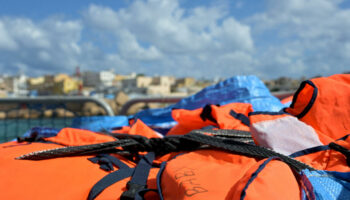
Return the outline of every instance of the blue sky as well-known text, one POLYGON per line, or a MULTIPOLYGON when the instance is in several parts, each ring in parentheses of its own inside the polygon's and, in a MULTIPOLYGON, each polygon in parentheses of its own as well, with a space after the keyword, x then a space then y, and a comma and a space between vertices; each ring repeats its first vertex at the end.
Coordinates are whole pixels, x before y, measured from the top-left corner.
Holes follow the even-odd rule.
POLYGON ((133 72, 155 75, 193 76, 200 78, 226 77, 253 74, 265 79, 287 76, 297 78, 303 76, 310 77, 318 75, 326 76, 350 70, 350 4, 348 0, 269 0, 261 1, 245 0, 198 0, 194 1, 176 0, 108 0, 42 1, 38 0, 24 1, 14 0, 10 1, 0 0, 0 69, 3 74, 16 74, 20 72, 33 76, 63 72, 72 73, 77 65, 84 71, 113 70, 117 73, 126 74, 133 72))

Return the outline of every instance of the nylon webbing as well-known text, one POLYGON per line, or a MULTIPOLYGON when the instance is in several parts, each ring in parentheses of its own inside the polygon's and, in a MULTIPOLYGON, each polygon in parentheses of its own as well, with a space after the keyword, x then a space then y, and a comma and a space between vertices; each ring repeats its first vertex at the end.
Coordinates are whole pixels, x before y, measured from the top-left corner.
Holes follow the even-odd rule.
POLYGON ((137 141, 129 139, 124 139, 126 140, 121 140, 115 141, 96 144, 87 145, 75 146, 71 146, 53 149, 38 151, 23 155, 16 158, 16 159, 29 160, 42 160, 60 157, 74 156, 85 155, 94 154, 105 151, 111 150, 115 150, 116 147, 124 147, 133 145, 138 144, 137 141))
POLYGON ((149 175, 150 170, 151 170, 153 161, 155 158, 155 156, 154 152, 150 152, 141 158, 141 159, 135 168, 134 172, 131 179, 127 184, 127 190, 123 192, 120 198, 122 200, 131 200, 135 199, 136 194, 141 191, 147 188, 147 179, 149 175))
POLYGON ((102 192, 107 188, 117 182, 131 176, 134 170, 133 168, 123 168, 109 174, 104 177, 94 185, 90 191, 88 196, 88 200, 92 200, 94 199, 102 192))
POLYGON ((125 168, 129 168, 128 165, 127 165, 117 158, 108 154, 100 154, 95 157, 89 158, 88 159, 88 160, 96 164, 99 164, 101 169, 105 170, 106 171, 113 171, 114 169, 113 165, 114 166, 120 168, 118 169, 125 168))
POLYGON ((213 136, 226 138, 230 138, 236 141, 238 141, 246 143, 251 143, 253 144, 254 142, 250 132, 246 131, 239 130, 225 129, 218 129, 204 130, 200 129, 200 130, 191 131, 193 132, 205 134, 208 133, 212 134, 213 136))
POLYGON ((52 150, 40 151, 20 156, 16 159, 38 160, 69 156, 89 155, 90 154, 103 153, 114 150, 116 154, 121 150, 114 149, 117 147, 122 147, 124 151, 135 153, 143 151, 150 152, 155 152, 157 156, 172 152, 185 151, 190 151, 203 148, 213 148, 213 147, 244 155, 258 158, 277 157, 298 171, 305 169, 314 170, 313 168, 303 163, 293 159, 285 155, 278 153, 266 148, 250 144, 246 141, 252 141, 247 132, 234 130, 196 130, 184 136, 169 136, 162 138, 153 138, 149 139, 141 136, 124 135, 120 135, 121 138, 126 138, 116 141, 90 145, 77 146, 60 148, 52 150), (215 133, 214 136, 209 136, 202 133, 215 133))
POLYGON ((188 139, 202 144, 206 144, 216 148, 225 150, 247 156, 259 158, 277 157, 299 172, 304 169, 315 170, 315 169, 301 162, 291 158, 285 155, 281 154, 269 149, 262 147, 241 142, 233 140, 227 139, 217 138, 209 136, 193 131, 186 135, 183 136, 188 139))

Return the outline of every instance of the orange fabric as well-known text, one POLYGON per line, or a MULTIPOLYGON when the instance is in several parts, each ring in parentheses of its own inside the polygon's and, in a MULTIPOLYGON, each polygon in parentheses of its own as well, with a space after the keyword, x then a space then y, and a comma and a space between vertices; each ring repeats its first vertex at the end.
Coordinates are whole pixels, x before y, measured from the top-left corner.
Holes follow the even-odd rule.
MULTIPOLYGON (((57 142, 59 144, 35 142, 33 143, 23 143, 11 142, 0 144, 0 164, 1 168, 0 173, 0 188, 6 188, 6 192, 0 192, 0 199, 81 199, 87 199, 89 193, 94 184, 95 184, 105 176, 110 173, 100 169, 98 164, 94 164, 88 160, 91 156, 82 156, 58 158, 38 161, 20 160, 15 160, 15 158, 35 151, 53 149, 63 147, 61 144, 72 146, 91 144, 102 142, 114 141, 113 137, 79 129, 65 128, 54 137, 46 138, 47 141, 57 142)), ((119 199, 120 195, 126 190, 126 185, 130 178, 126 178, 114 184, 103 191, 96 199, 119 199)), ((148 178, 147 184, 150 189, 157 189, 156 178, 159 168, 152 168, 148 178)), ((118 155, 113 155, 121 160, 131 168, 135 167, 135 163, 128 160, 118 155)), ((149 194, 147 198, 155 199, 154 194, 149 194)), ((142 123, 139 123, 138 127, 142 127, 142 123)))
POLYGON ((138 119, 132 126, 128 134, 133 135, 141 135, 148 138, 157 138, 161 137, 161 135, 157 133, 140 120, 138 119))
POLYGON ((127 126, 122 127, 122 129, 113 131, 113 133, 127 134, 134 135, 140 135, 149 138, 158 138, 162 136, 145 124, 145 123, 138 119, 131 127, 127 126))
MULTIPOLYGON (((293 173, 293 172, 288 165, 280 161, 273 160, 268 163, 258 174, 253 180, 247 188, 245 192, 245 200, 249 200, 264 199, 268 200, 273 199, 277 199, 296 200, 301 198, 300 188, 298 182, 293 173)), ((250 168, 240 180, 231 188, 229 193, 226 199, 241 199, 242 192, 247 183, 252 176, 263 163, 266 159, 260 161, 250 168)))
POLYGON ((253 114, 249 116, 250 122, 253 123, 251 124, 256 123, 264 121, 273 120, 281 118, 288 116, 288 114, 280 114, 276 115, 266 114, 253 114))
MULTIPOLYGON (((243 189, 247 184, 252 175, 260 166, 265 160, 257 162, 256 159, 228 153, 222 151, 206 150, 200 150, 179 156, 168 162, 161 176, 161 186, 162 194, 165 200, 189 199, 193 200, 200 199, 230 199, 239 200, 243 189)), ((270 161, 249 186, 247 190, 246 199, 301 199, 301 194, 298 182, 289 166, 280 161, 270 161)))
MULTIPOLYGON (((337 151, 330 149, 329 149, 301 156, 294 158, 313 167, 316 169, 321 170, 335 171, 342 172, 350 172, 350 168, 347 163, 346 158, 343 154, 337 151)), ((344 141, 337 141, 338 144, 348 149, 350 149, 350 145, 348 142, 344 141)))
POLYGON ((334 138, 332 138, 328 135, 321 132, 317 130, 315 130, 318 135, 321 142, 326 145, 330 143, 330 142, 334 142, 334 138))
POLYGON ((64 128, 56 135, 58 136, 53 137, 45 138, 46 141, 49 141, 57 143, 68 146, 75 146, 93 144, 101 143, 106 142, 115 141, 115 139, 111 136, 110 136, 103 134, 96 133, 88 130, 77 129, 73 128, 64 128))
POLYGON ((281 102, 282 104, 286 104, 287 103, 292 102, 293 98, 293 95, 282 99, 281 102))
MULTIPOLYGON (((83 156, 59 158, 39 161, 17 160, 13 159, 21 155, 40 150, 53 149, 63 146, 50 143, 26 143, 8 142, 0 145, 0 152, 2 156, 0 158, 0 164, 1 168, 0 173, 0 188, 7 188, 0 193, 0 199, 55 199, 59 200, 64 199, 87 199, 89 192, 93 185, 109 173, 100 169, 98 164, 94 164, 86 159, 94 156, 83 156)), ((125 189, 125 186, 129 178, 116 183, 112 186, 104 191, 97 199, 117 199, 125 189)), ((131 167, 136 165, 120 157, 118 157, 131 167)))
POLYGON ((306 107, 310 101, 311 101, 314 90, 314 89, 311 85, 307 84, 306 84, 302 90, 300 92, 298 96, 294 97, 293 96, 293 101, 295 101, 294 106, 293 104, 293 109, 291 108, 286 108, 286 111, 291 114, 295 116, 296 116, 302 112, 306 107), (294 100, 295 99, 297 100, 294 100))
POLYGON ((228 153, 222 151, 206 150, 200 150, 181 155, 168 162, 161 176, 161 187, 163 196, 165 200, 192 199, 190 200, 203 199, 225 199, 232 186, 240 179, 242 178, 247 170, 256 163, 255 159, 228 153))
MULTIPOLYGON (((311 107, 304 116, 302 116, 298 119, 310 125, 315 129, 323 133, 334 140, 342 137, 350 132, 350 75, 344 74, 339 75, 332 75, 334 76, 311 79, 311 82, 314 84, 318 91, 315 101, 311 107)), ((285 110, 296 116, 302 113, 307 107, 311 99, 314 89, 311 85, 307 84, 301 90, 299 95, 295 96, 293 100, 295 103, 285 110)))
POLYGON ((245 115, 248 119, 248 114, 253 111, 252 105, 247 103, 232 103, 227 105, 219 106, 212 106, 212 114, 213 118, 217 120, 218 125, 220 129, 234 129, 238 130, 249 131, 249 126, 248 126, 244 124, 239 120, 230 115, 230 111, 232 110, 236 112, 237 113, 245 115))
POLYGON ((178 124, 173 127, 167 134, 168 135, 182 135, 187 133, 195 129, 200 129, 206 126, 210 126, 210 125, 214 126, 217 124, 209 120, 207 120, 203 121, 200 116, 203 110, 203 108, 199 108, 199 109, 192 110, 180 109, 176 109, 172 110, 172 116, 174 120, 178 122, 178 124))
POLYGON ((200 116, 203 111, 203 108, 201 108, 194 110, 176 109, 172 111, 172 118, 179 123, 171 129, 166 135, 182 135, 196 129, 200 129, 207 126, 216 126, 221 129, 235 129, 240 130, 249 131, 249 127, 243 123, 239 120, 230 115, 230 111, 233 110, 238 114, 242 114, 246 116, 253 111, 251 104, 243 103, 232 103, 221 106, 210 105, 212 118, 216 120, 216 122, 207 119, 203 120, 200 116))

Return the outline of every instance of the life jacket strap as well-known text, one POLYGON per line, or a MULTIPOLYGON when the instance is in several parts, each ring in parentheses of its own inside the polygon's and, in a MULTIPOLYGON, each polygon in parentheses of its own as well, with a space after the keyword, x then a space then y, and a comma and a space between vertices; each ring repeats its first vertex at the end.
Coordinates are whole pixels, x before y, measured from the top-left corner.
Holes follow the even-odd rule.
POLYGON ((132 168, 124 168, 117 170, 109 174, 104 177, 94 185, 90 191, 88 196, 88 200, 93 200, 101 193, 107 188, 117 182, 131 176, 134 171, 134 169, 132 168))
POLYGON ((127 184, 127 190, 123 192, 120 198, 122 200, 131 200, 135 199, 136 194, 141 191, 147 188, 147 179, 150 171, 152 167, 153 160, 155 159, 155 156, 154 152, 150 152, 141 158, 141 159, 135 168, 134 172, 131 179, 127 184))
POLYGON ((250 126, 250 122, 249 118, 245 115, 241 113, 238 113, 233 110, 231 110, 230 113, 231 116, 238 120, 239 120, 245 125, 249 127, 250 126))
POLYGON ((117 158, 108 154, 100 154, 95 157, 89 158, 88 159, 88 160, 96 164, 99 164, 101 169, 105 170, 106 171, 113 171, 114 169, 113 165, 114 166, 118 167, 119 169, 124 168, 129 168, 127 165, 117 158))
POLYGON ((217 130, 211 129, 199 129, 201 130, 196 130, 193 132, 205 134, 208 133, 216 137, 226 138, 236 140, 234 141, 238 141, 246 143, 254 144, 254 142, 250 132, 246 131, 230 129, 215 129, 217 130))

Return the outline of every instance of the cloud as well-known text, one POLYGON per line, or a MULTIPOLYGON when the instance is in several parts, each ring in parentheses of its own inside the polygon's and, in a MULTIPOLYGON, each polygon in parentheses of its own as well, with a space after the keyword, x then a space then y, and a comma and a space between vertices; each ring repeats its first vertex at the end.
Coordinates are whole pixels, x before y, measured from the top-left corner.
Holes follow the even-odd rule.
MULTIPOLYGON (((117 73, 125 73, 136 72, 148 74, 164 74, 180 76, 213 77, 227 77, 239 74, 255 74, 263 78, 272 78, 280 76, 289 76, 298 77, 302 76, 327 75, 347 71, 350 63, 350 10, 341 8, 341 0, 266 0, 266 9, 242 20, 236 18, 224 4, 187 7, 175 0, 135 0, 128 3, 126 7, 115 9, 102 5, 92 4, 85 8, 76 19, 68 19, 61 17, 52 17, 38 21, 21 17, 0 17, 0 69, 15 72, 21 70, 31 75, 35 75, 60 72, 72 73, 78 64, 82 70, 98 70, 114 68, 117 73)), ((247 3, 238 2, 232 7, 252 7, 247 3)))
POLYGON ((80 20, 64 20, 60 18, 50 18, 35 22, 26 18, 4 17, 0 19, 0 69, 4 72, 11 74, 22 72, 28 75, 34 76, 46 74, 62 73, 62 72, 70 74, 74 72, 76 66, 80 66, 85 70, 97 70, 108 69, 117 65, 125 68, 126 64, 120 59, 118 55, 109 54, 104 52, 91 42, 82 40, 83 30, 84 26, 80 20))
POLYGON ((268 39, 271 43, 267 46, 257 46, 257 57, 263 68, 267 68, 275 76, 280 76, 283 72, 296 77, 304 75, 308 76, 323 75, 329 75, 346 71, 350 64, 350 55, 344 52, 348 51, 348 44, 350 44, 350 10, 341 8, 340 5, 341 1, 321 0, 310 0, 306 1, 300 0, 269 0, 267 3, 267 10, 262 13, 257 13, 245 21, 252 27, 254 38, 270 35, 268 39), (286 54, 287 50, 295 52, 294 54, 286 54))
POLYGON ((14 44, 10 46, 12 48, 0 48, 0 56, 3 68, 3 71, 11 71, 15 72, 19 69, 25 73, 32 74, 40 74, 49 73, 67 70, 72 65, 76 65, 79 63, 75 58, 80 52, 80 48, 78 44, 80 37, 80 32, 82 27, 79 21, 63 21, 56 19, 47 19, 40 22, 36 23, 29 19, 23 18, 13 18, 5 17, 0 19, 0 25, 8 34, 6 41, 9 41, 14 44))
MULTIPOLYGON (((223 72, 223 66, 219 66, 219 62, 204 63, 203 60, 208 61, 221 59, 221 54, 229 54, 240 53, 245 54, 254 51, 254 43, 251 37, 249 26, 245 25, 241 23, 231 16, 221 7, 196 7, 192 9, 181 8, 177 1, 157 0, 150 0, 148 1, 134 1, 129 7, 118 10, 113 10, 107 7, 95 5, 91 5, 83 14, 84 20, 90 29, 100 34, 111 33, 115 36, 115 43, 118 48, 118 53, 122 58, 134 64, 133 69, 138 70, 149 71, 145 69, 148 65, 141 62, 150 62, 157 67, 148 67, 154 69, 157 73, 164 74, 186 75, 190 69, 193 69, 192 73, 196 73, 200 76, 212 76, 209 74, 203 73, 202 68, 208 69, 213 68, 217 69, 217 75, 228 75, 227 71, 223 72), (198 57, 206 58, 201 60, 198 57)), ((238 58, 235 60, 243 60, 246 58, 238 58)))
POLYGON ((15 41, 11 38, 3 23, 0 20, 0 49, 9 50, 15 50, 17 49, 17 45, 15 41))
POLYGON ((250 70, 239 67, 245 65, 248 69, 252 59, 251 54, 255 49, 249 26, 238 21, 234 17, 229 15, 228 9, 223 6, 196 6, 192 8, 187 8, 180 5, 178 1, 168 0, 136 0, 129 3, 127 7, 116 9, 104 6, 91 4, 83 11, 80 19, 65 19, 61 17, 52 17, 38 21, 34 21, 28 18, 12 17, 0 17, 0 63, 1 69, 15 73, 19 70, 30 75, 36 75, 61 72, 72 73, 78 64, 82 70, 99 70, 113 68, 119 73, 129 73, 134 71, 151 75, 155 73, 182 76, 193 75, 202 77, 223 76, 227 77, 236 74, 239 69, 241 74, 250 70))

